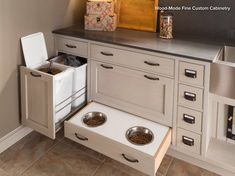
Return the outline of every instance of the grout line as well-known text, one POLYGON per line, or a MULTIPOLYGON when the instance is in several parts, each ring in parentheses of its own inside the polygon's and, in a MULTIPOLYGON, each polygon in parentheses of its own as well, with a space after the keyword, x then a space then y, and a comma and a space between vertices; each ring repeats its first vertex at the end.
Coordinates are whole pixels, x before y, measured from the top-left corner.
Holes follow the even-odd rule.
POLYGON ((12 176, 12 175, 5 171, 6 170, 0 169, 0 171, 6 175, 7 176, 12 176))
POLYGON ((104 165, 105 161, 105 159, 94 171, 91 175, 91 176, 95 176, 95 175, 102 166, 104 165))
POLYGON ((165 174, 163 175, 167 175, 170 168, 172 164, 175 159, 176 158, 172 158, 172 159, 167 169, 165 174))
MULTIPOLYGON (((79 150, 84 154, 88 156, 89 157, 101 162, 101 163, 106 161, 106 158, 104 158, 104 160, 96 158, 96 157, 91 154, 90 154, 86 151, 83 150, 79 148, 76 148, 79 150)), ((77 144, 82 146, 83 147, 93 151, 106 157, 106 156, 89 148, 81 144, 77 143, 77 144)), ((64 143, 65 145, 70 146, 70 145, 65 142, 64 143)), ((61 140, 60 142, 62 142, 61 140)))
POLYGON ((47 156, 45 155, 49 153, 49 151, 50 151, 57 145, 59 144, 60 140, 57 139, 57 142, 56 139, 55 140, 56 142, 50 147, 49 146, 48 150, 44 151, 46 152, 41 155, 33 162, 18 175, 22 175, 35 165, 36 163, 44 157, 47 156))

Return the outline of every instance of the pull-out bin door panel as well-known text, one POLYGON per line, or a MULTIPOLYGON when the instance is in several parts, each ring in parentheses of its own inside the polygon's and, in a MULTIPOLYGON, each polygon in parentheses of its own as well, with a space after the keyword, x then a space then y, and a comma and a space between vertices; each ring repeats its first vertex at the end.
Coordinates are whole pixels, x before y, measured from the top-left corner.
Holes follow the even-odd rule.
POLYGON ((21 94, 22 116, 22 120, 23 124, 51 138, 55 139, 55 132, 54 113, 54 109, 53 104, 54 106, 53 92, 54 94, 53 87, 53 77, 43 73, 23 67, 21 67, 21 94))

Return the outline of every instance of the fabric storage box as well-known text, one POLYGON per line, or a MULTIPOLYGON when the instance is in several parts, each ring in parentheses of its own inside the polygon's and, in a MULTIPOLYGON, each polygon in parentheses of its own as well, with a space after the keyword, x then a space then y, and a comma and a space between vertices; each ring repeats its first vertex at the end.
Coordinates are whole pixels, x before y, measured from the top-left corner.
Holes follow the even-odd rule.
POLYGON ((110 0, 88 0, 86 6, 87 15, 88 14, 113 14, 114 12, 114 1, 110 0))
POLYGON ((72 94, 72 107, 74 108, 79 107, 79 106, 84 104, 86 100, 86 79, 87 63, 86 59, 81 57, 70 55, 64 54, 60 56, 56 57, 58 58, 51 59, 55 62, 64 65, 69 66, 74 69, 73 75, 72 94))
POLYGON ((85 15, 85 30, 89 30, 106 31, 115 31, 117 26, 117 15, 115 14, 111 15, 85 15))
MULTIPOLYGON (((50 63, 47 61, 48 57, 45 41, 44 37, 42 33, 37 33, 21 38, 22 45, 26 66, 28 67, 21 67, 21 81, 22 111, 23 121, 28 124, 38 129, 42 126, 47 127, 51 122, 56 123, 63 119, 65 116, 71 112, 71 103, 73 75, 74 70, 70 67, 55 63, 52 66, 52 74, 48 73, 50 63), (50 122, 47 121, 48 118, 50 122)), ((41 130, 45 132, 45 129, 41 130)))

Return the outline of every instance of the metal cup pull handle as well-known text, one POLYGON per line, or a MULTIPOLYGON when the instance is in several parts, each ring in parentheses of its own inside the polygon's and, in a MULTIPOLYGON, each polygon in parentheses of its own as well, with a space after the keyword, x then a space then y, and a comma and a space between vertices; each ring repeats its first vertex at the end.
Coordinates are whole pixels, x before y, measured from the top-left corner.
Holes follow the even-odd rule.
POLYGON ((197 78, 197 71, 188 69, 185 69, 185 76, 186 76, 190 78, 197 78))
POLYGON ((194 146, 194 139, 184 136, 182 136, 182 140, 184 144, 190 146, 194 146))
POLYGON ((76 132, 75 134, 76 138, 78 138, 80 140, 84 141, 88 141, 88 138, 84 137, 80 137, 76 132))
POLYGON ((36 77, 42 77, 42 75, 31 72, 30 71, 31 76, 36 77))
POLYGON ((195 118, 196 117, 192 116, 186 114, 183 114, 183 120, 187 123, 191 124, 195 124, 195 118))
POLYGON ((140 162, 136 159, 132 159, 128 158, 125 154, 122 154, 123 158, 129 162, 136 163, 140 162))
POLYGON ((192 101, 196 101, 196 94, 194 93, 188 92, 184 92, 184 98, 187 100, 192 101))

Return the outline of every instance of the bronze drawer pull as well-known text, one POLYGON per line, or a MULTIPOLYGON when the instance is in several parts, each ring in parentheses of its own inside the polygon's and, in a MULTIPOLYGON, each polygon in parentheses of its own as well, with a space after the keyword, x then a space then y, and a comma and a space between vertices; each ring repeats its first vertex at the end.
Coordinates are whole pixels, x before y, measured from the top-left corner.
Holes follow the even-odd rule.
POLYGON ((194 139, 184 136, 182 136, 182 140, 184 144, 190 146, 194 146, 194 139))
POLYGON ((185 69, 185 76, 191 78, 197 78, 197 71, 188 69, 185 69))
POLYGON ((76 132, 75 135, 79 140, 86 141, 88 141, 88 138, 84 137, 80 137, 76 132))
POLYGON ((152 77, 147 75, 144 75, 144 77, 150 80, 160 80, 160 79, 156 77, 152 77))
POLYGON ((106 69, 113 69, 113 67, 112 66, 108 66, 101 64, 101 68, 102 67, 106 69))
POLYGON ((77 46, 68 44, 64 45, 69 48, 74 48, 72 49, 77 48, 77 46))
POLYGON ((123 158, 129 162, 136 163, 140 162, 136 159, 130 159, 124 154, 122 154, 123 158))
POLYGON ((183 114, 183 120, 187 123, 191 124, 195 124, 195 118, 196 117, 192 116, 186 114, 183 114))
POLYGON ((159 63, 155 63, 147 61, 144 61, 145 64, 152 66, 160 66, 160 64, 159 63))
POLYGON ((195 93, 185 92, 184 93, 184 98, 187 100, 192 101, 196 101, 196 94, 195 93))
POLYGON ((103 55, 108 56, 114 56, 114 54, 105 52, 101 51, 103 52, 99 52, 103 55))
POLYGON ((36 74, 32 72, 30 72, 31 76, 36 77, 43 77, 39 74, 36 74))

